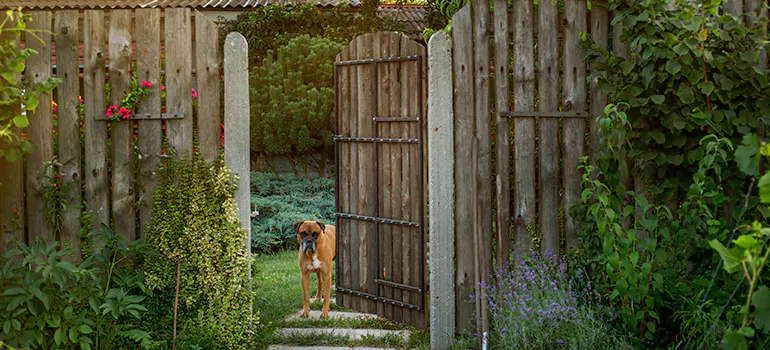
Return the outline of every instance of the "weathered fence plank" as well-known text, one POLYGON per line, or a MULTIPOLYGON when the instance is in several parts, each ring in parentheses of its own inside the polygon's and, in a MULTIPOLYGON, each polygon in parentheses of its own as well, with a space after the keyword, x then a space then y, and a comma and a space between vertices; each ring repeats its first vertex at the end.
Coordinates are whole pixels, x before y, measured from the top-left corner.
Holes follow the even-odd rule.
MULTIPOLYGON (((533 139, 535 131, 535 122, 533 118, 516 118, 514 122, 514 165, 515 177, 513 218, 515 231, 515 255, 520 258, 530 250, 532 245, 532 236, 528 229, 535 224, 536 207, 535 152, 533 139)), ((533 6, 531 1, 517 1, 515 14, 514 55, 514 111, 534 111, 534 78, 533 17, 533 6)))
POLYGON ((455 216, 456 244, 456 320, 457 334, 466 330, 471 331, 473 326, 473 315, 476 311, 476 304, 468 299, 475 291, 477 272, 475 265, 475 250, 468 248, 473 246, 474 238, 475 203, 472 199, 476 198, 476 183, 474 171, 475 156, 474 151, 474 91, 473 74, 474 70, 473 51, 473 32, 471 4, 464 7, 453 16, 453 69, 455 82, 454 101, 455 110, 454 139, 456 152, 455 170, 456 197, 462 199, 456 202, 456 212, 463 214, 455 216))
POLYGON ((81 191, 81 151, 79 119, 79 97, 80 87, 78 53, 78 10, 65 10, 55 12, 55 33, 57 76, 64 81, 57 87, 58 111, 58 159, 61 164, 59 171, 63 178, 65 190, 66 209, 64 215, 61 236, 62 246, 68 246, 74 249, 73 258, 76 261, 80 260, 81 254, 79 233, 82 202, 81 191))
POLYGON ((196 10, 195 15, 196 36, 195 51, 197 67, 196 72, 198 99, 197 131, 201 157, 209 162, 213 162, 219 157, 220 149, 220 79, 219 34, 216 25, 204 15, 196 10))
POLYGON ((508 0, 494 0, 494 28, 495 64, 494 71, 496 75, 495 83, 496 89, 495 95, 496 127, 496 146, 495 153, 496 177, 495 181, 496 205, 497 210, 496 223, 497 237, 496 266, 499 270, 508 266, 510 251, 510 189, 509 140, 510 134, 508 117, 500 116, 500 112, 507 112, 509 108, 510 93, 509 88, 509 73, 508 69, 509 57, 509 13, 507 9, 508 0))
MULTIPOLYGON (((590 115, 591 127, 591 159, 595 161, 601 137, 601 130, 598 122, 598 118, 603 115, 603 110, 607 103, 607 96, 599 91, 598 80, 598 76, 590 81, 590 94, 591 99, 590 104, 591 111, 590 115)), ((594 42, 599 46, 606 49, 608 44, 608 36, 609 18, 607 4, 606 0, 601 0, 592 4, 590 16, 591 16, 591 36, 594 42)))
MULTIPOLYGON (((399 195, 401 191, 401 160, 399 156, 401 145, 383 144, 381 150, 383 166, 379 166, 381 188, 385 198, 380 200, 383 206, 379 214, 385 217, 393 218, 396 210, 402 206, 399 202, 399 195)), ((395 255, 400 255, 400 249, 395 248, 395 244, 402 242, 402 228, 397 225, 381 225, 379 235, 381 241, 384 246, 380 254, 382 264, 376 272, 379 278, 389 281, 401 282, 401 273, 395 255), (399 272, 395 271, 397 265, 399 272)), ((381 70, 378 65, 378 80, 383 86, 378 90, 379 94, 378 99, 379 104, 377 117, 397 117, 401 103, 400 97, 397 72, 400 64, 384 64, 381 70)), ((380 57, 390 57, 399 56, 400 50, 400 37, 381 33, 380 57)), ((380 134, 392 138, 400 136, 398 124, 381 121, 380 134)), ((404 315, 399 308, 395 308, 389 304, 379 303, 382 307, 384 316, 389 319, 395 319, 395 312, 399 313, 399 322, 404 315)), ((382 296, 393 299, 396 295, 399 301, 402 295, 400 290, 390 287, 381 286, 382 296)))
MULTIPOLYGON (((362 260, 360 252, 360 234, 364 226, 359 220, 349 220, 348 234, 347 238, 349 239, 347 247, 350 254, 350 288, 355 289, 360 289, 360 266, 357 262, 362 260)), ((360 137, 358 124, 360 123, 358 117, 360 98, 359 80, 361 77, 361 69, 358 65, 351 69, 351 73, 350 87, 351 91, 349 116, 350 128, 349 132, 351 137, 360 137)), ((360 145, 353 143, 350 146, 350 167, 349 180, 351 183, 348 191, 350 208, 352 214, 361 214, 358 197, 358 184, 359 180, 358 175, 360 166, 358 152, 360 145)), ((359 58, 358 52, 359 40, 354 40, 351 44, 350 59, 353 60, 359 58)), ((358 310, 362 310, 363 299, 357 296, 351 296, 351 307, 358 310)))
MULTIPOLYGON (((133 121, 127 120, 112 123, 112 212, 115 231, 125 236, 128 242, 135 240, 136 236, 133 181, 133 121)), ((109 73, 111 88, 110 105, 120 106, 121 102, 131 90, 131 57, 132 53, 130 27, 131 11, 114 11, 110 13, 109 36, 109 73)))
POLYGON ((100 10, 85 10, 84 15, 84 73, 83 83, 84 89, 84 96, 85 129, 84 133, 85 165, 84 173, 86 209, 95 213, 91 228, 99 229, 100 223, 109 224, 109 184, 107 176, 107 128, 104 121, 97 121, 96 118, 105 115, 105 65, 106 61, 105 42, 105 27, 104 12, 100 10))
MULTIPOLYGON (((16 247, 16 242, 25 242, 25 233, 26 224, 24 220, 25 216, 24 195, 24 163, 22 157, 14 162, 7 161, 5 157, 0 157, 0 176, 0 252, 5 252, 16 247)), ((5 44, 6 41, 12 41, 11 45, 18 47, 18 38, 9 34, 7 31, 0 35, 0 43, 5 44)), ((20 115, 21 111, 21 104, 7 107, 12 108, 16 115, 20 115)), ((18 136, 22 135, 23 130, 19 128, 13 127, 11 131, 18 136)), ((16 74, 17 82, 21 75, 16 74)), ((4 79, 0 84, 5 84, 4 79)))
MULTIPOLYGON (((373 137, 373 122, 371 117, 375 111, 372 90, 375 86, 373 66, 367 64, 359 69, 359 78, 358 82, 359 96, 358 115, 359 121, 357 125, 359 137, 373 137)), ((374 176, 370 161, 373 157, 373 144, 363 143, 358 145, 358 188, 357 193, 359 197, 358 207, 362 215, 373 216, 374 210, 371 202, 373 190, 372 188, 374 176)), ((364 261, 370 261, 374 256, 374 224, 364 222, 360 224, 359 244, 360 258, 364 261)), ((377 275, 374 264, 365 264, 366 268, 359 269, 359 290, 366 291, 371 294, 376 294, 374 280, 377 275)), ((372 58, 379 53, 379 36, 371 33, 364 37, 363 45, 358 45, 358 59, 372 58)), ((369 313, 376 313, 376 302, 369 299, 363 299, 362 304, 369 313)))
MULTIPOLYGON (((559 231, 560 225, 558 211, 558 205, 560 185, 559 180, 559 140, 558 136, 559 120, 555 118, 539 118, 539 178, 537 182, 539 187, 538 208, 538 225, 542 238, 540 246, 541 253, 545 254, 549 252, 559 256, 559 231)), ((539 112, 559 112, 559 39, 558 10, 556 2, 546 1, 539 4, 538 9, 539 16, 538 27, 539 89, 539 112)))
MULTIPOLYGON (((350 88, 350 67, 336 67, 335 80, 335 119, 337 135, 349 135, 349 110, 351 89, 350 88)), ((350 183, 349 177, 350 167, 350 143, 335 143, 335 156, 338 160, 335 164, 337 176, 336 187, 336 201, 335 206, 337 210, 346 213, 350 213, 349 203, 350 183)), ((337 288, 350 288, 350 261, 346 243, 349 230, 349 220, 338 217, 336 218, 337 232, 337 284, 337 288)), ((351 305, 349 296, 344 293, 337 293, 337 303, 350 309, 351 305)), ((334 61, 348 61, 350 54, 350 46, 338 54, 334 61)))
MULTIPOLYGON (((224 87, 225 105, 225 152, 224 157, 226 165, 232 170, 233 175, 239 177, 234 197, 238 210, 238 217, 242 226, 246 233, 244 240, 244 248, 247 253, 247 259, 251 256, 250 185, 249 159, 250 153, 250 142, 249 131, 250 119, 248 79, 248 45, 244 37, 240 33, 234 32, 227 35, 224 47, 224 63, 225 83, 224 87)), ((251 278, 251 269, 248 274, 251 278)))
MULTIPOLYGON (((580 40, 580 32, 587 32, 586 13, 586 2, 581 0, 565 0, 566 25, 564 27, 564 50, 563 109, 566 111, 585 112, 586 104, 586 80, 585 76, 586 68, 584 57, 585 53, 580 40)), ((578 248, 577 225, 569 213, 569 208, 580 196, 581 173, 577 169, 584 154, 585 122, 584 118, 566 118, 563 122, 564 158, 563 163, 564 189, 563 206, 565 221, 565 238, 567 249, 578 248)))
MULTIPOLYGON (((410 285, 425 289, 420 283, 425 281, 424 271, 427 257, 425 253, 426 238, 428 230, 425 226, 425 220, 424 216, 427 205, 423 191, 427 188, 427 176, 423 176, 421 181, 420 170, 427 174, 426 160, 420 163, 420 157, 427 157, 426 141, 422 141, 422 150, 419 143, 407 145, 410 151, 406 152, 408 162, 409 180, 409 200, 404 203, 410 203, 411 213, 407 218, 414 222, 423 222, 423 233, 416 227, 407 228, 407 234, 411 239, 411 259, 409 264, 413 266, 410 285)), ((416 55, 422 58, 415 64, 409 64, 404 67, 407 71, 409 91, 409 109, 408 116, 412 118, 420 118, 420 120, 407 126, 409 132, 408 136, 415 139, 419 137, 423 140, 427 139, 425 118, 427 114, 425 103, 427 99, 427 83, 421 83, 427 79, 427 69, 426 48, 402 36, 402 41, 405 45, 407 55, 416 55)), ((422 328, 427 328, 426 309, 419 311, 412 311, 412 325, 422 328)), ((425 305, 425 293, 419 294, 414 292, 410 292, 412 304, 425 305)), ((406 188, 402 179, 402 188, 406 188)))
POLYGON ((170 147, 177 151, 180 157, 192 157, 193 142, 192 89, 192 50, 190 8, 172 8, 165 10, 165 20, 166 66, 165 70, 166 78, 166 113, 180 113, 184 114, 184 119, 174 119, 166 121, 166 133, 170 147))
MULTIPOLYGON (((147 81, 155 84, 140 105, 138 112, 156 114, 161 112, 160 55, 160 9, 136 9, 136 28, 135 35, 137 56, 136 60, 137 70, 136 74, 139 81, 147 81)), ((154 173, 159 163, 161 154, 163 137, 161 120, 144 120, 138 123, 138 145, 141 156, 140 162, 141 180, 139 203, 139 227, 137 231, 138 238, 146 238, 146 233, 152 221, 153 192, 157 183, 154 173)))
MULTIPOLYGON (((29 126, 27 130, 27 139, 35 145, 34 150, 27 155, 26 186, 27 214, 34 215, 28 222, 29 242, 34 243, 35 236, 43 238, 49 244, 58 238, 59 232, 55 232, 46 213, 46 201, 44 197, 44 184, 39 176, 52 176, 52 168, 46 168, 46 163, 51 162, 54 156, 52 128, 52 100, 50 94, 41 94, 39 98, 39 104, 35 112, 27 111, 29 118, 29 126)), ((51 35, 52 13, 48 11, 31 12, 31 20, 27 27, 29 31, 24 37, 28 48, 36 50, 39 54, 30 56, 26 62, 25 81, 29 84, 38 84, 51 76, 51 35)))
POLYGON ((744 0, 724 0, 723 3, 723 9, 725 13, 731 14, 737 17, 741 20, 741 15, 743 14, 744 4, 744 0))
POLYGON ((448 35, 441 31, 432 36, 428 43, 429 77, 429 95, 431 99, 428 115, 428 158, 430 159, 428 175, 429 187, 429 225, 431 229, 430 252, 430 275, 443 277, 430 279, 430 324, 431 350, 448 349, 452 343, 455 330, 454 241, 455 232, 454 219, 454 131, 452 93, 452 85, 445 82, 452 81, 451 43, 448 35))

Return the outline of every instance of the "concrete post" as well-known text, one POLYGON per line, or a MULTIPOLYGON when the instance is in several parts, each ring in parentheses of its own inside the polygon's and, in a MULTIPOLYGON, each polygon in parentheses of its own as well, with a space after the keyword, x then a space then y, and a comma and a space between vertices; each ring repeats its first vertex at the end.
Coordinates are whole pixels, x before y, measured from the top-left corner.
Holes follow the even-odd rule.
POLYGON ((429 96, 428 115, 428 203, 430 236, 429 242, 430 294, 430 338, 431 350, 448 349, 454 337, 455 327, 454 254, 455 233, 454 228, 454 128, 451 41, 447 33, 440 31, 431 37, 428 44, 428 92, 429 96))

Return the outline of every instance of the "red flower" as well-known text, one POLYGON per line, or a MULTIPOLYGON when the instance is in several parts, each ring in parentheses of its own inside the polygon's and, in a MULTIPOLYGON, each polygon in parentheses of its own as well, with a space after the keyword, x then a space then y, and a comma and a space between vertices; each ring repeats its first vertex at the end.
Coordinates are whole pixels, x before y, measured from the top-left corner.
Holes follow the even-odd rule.
POLYGON ((58 112, 58 107, 57 106, 53 106, 52 110, 54 111, 52 112, 58 112))
POLYGON ((112 105, 107 109, 106 113, 105 113, 107 117, 111 117, 118 112, 118 107, 114 105, 112 105))
POLYGON ((154 84, 147 81, 142 81, 142 86, 146 88, 150 88, 154 86, 154 84))
POLYGON ((197 91, 193 88, 192 89, 192 98, 195 99, 199 96, 198 95, 197 91))
POLYGON ((122 116, 123 121, 124 120, 130 117, 131 112, 127 109, 123 107, 117 112, 122 116))

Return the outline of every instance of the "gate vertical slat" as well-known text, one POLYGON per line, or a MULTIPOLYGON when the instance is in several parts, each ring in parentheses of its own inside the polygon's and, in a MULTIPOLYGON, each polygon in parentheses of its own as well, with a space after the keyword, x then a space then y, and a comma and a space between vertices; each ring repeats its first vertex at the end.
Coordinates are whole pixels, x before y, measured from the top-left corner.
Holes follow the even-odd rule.
MULTIPOLYGON (((567 0, 565 4, 566 24, 564 28, 564 50, 563 107, 565 111, 585 112, 586 104, 586 67, 584 58, 585 52, 580 41, 580 32, 587 32, 586 13, 586 3, 582 0, 567 0)), ((580 196, 580 189, 581 175, 578 169, 581 158, 584 154, 585 122, 584 118, 566 118, 563 123, 564 154, 563 167, 564 189, 563 206, 565 221, 565 238, 567 249, 578 247, 577 230, 577 225, 569 213, 569 208, 580 196)))
MULTIPOLYGON (((373 131, 374 125, 372 117, 376 111, 376 103, 374 99, 376 95, 376 75, 375 66, 371 65, 362 66, 359 78, 359 113, 358 134, 362 137, 374 137, 373 131)), ((358 161, 361 169, 358 173, 358 189, 359 203, 362 215, 376 216, 372 201, 372 196, 376 187, 374 183, 374 167, 371 161, 374 157, 374 144, 362 143, 358 149, 358 161)), ((379 224, 362 222, 359 237, 361 255, 362 261, 374 262, 376 245, 375 227, 379 224)), ((376 295, 374 279, 377 275, 375 263, 369 263, 359 271, 361 290, 376 295)), ((360 45, 358 49, 359 57, 376 57, 379 53, 379 36, 372 33, 367 41, 371 45, 360 45)), ((378 305, 372 300, 366 298, 363 302, 367 312, 376 314, 378 305)))
MULTIPOLYGON (((537 182, 539 191, 538 202, 538 225, 542 238, 540 246, 541 253, 551 252, 558 257, 559 251, 559 238, 558 193, 560 188, 559 179, 559 163, 553 160, 559 159, 558 118, 539 118, 539 177, 537 182)), ((539 112, 559 112, 559 43, 558 8, 555 2, 546 1, 538 5, 538 55, 539 63, 538 84, 539 112)))
MULTIPOLYGON (((128 242, 135 240, 135 218, 133 182, 133 123, 131 120, 112 123, 112 211, 115 231, 125 236, 128 242)), ((131 90, 131 61, 132 55, 130 27, 131 11, 114 11, 110 13, 109 36, 109 79, 111 86, 110 105, 120 106, 121 102, 131 90)))
MULTIPOLYGON (((591 99, 590 104, 591 111, 590 115, 591 127, 591 150, 592 160, 596 160, 597 153, 601 136, 601 131, 597 118, 603 115, 604 108, 607 103, 607 96, 599 91, 598 81, 598 77, 590 80, 590 95, 591 99)), ((598 46, 606 49, 607 47, 609 20, 606 0, 603 0, 596 3, 591 9, 590 15, 591 17, 591 37, 598 46)))
MULTIPOLYGON (((15 162, 9 162, 3 155, 0 159, 0 178, 0 252, 5 252, 16 248, 16 242, 25 242, 25 236, 24 234, 26 226, 24 219, 26 211, 24 205, 24 165, 23 158, 19 157, 15 162)), ((6 31, 0 34, 0 43, 4 44, 8 40, 13 40, 12 45, 18 47, 19 43, 18 37, 12 36, 6 31)), ((21 105, 17 104, 7 108, 12 108, 16 115, 20 115, 21 111, 21 105)), ((11 130, 15 135, 20 136, 23 130, 14 126, 11 130)), ((7 23, 8 27, 16 23, 7 23)), ((17 82, 21 75, 17 73, 17 82)))
POLYGON ((495 65, 494 70, 496 77, 495 81, 496 91, 495 95, 496 125, 496 147, 495 151, 496 179, 496 206, 497 210, 496 223, 497 236, 496 267, 500 269, 507 266, 510 252, 510 181, 509 150, 510 144, 509 140, 510 134, 508 118, 498 113, 509 110, 510 93, 509 88, 509 72, 508 68, 509 58, 509 37, 510 33, 508 24, 509 16, 507 0, 494 0, 494 27, 495 65))
MULTIPOLYGON (((407 221, 415 221, 416 201, 412 200, 416 197, 416 189, 417 179, 414 175, 417 168, 416 155, 412 150, 415 145, 400 145, 401 164, 398 168, 401 172, 400 192, 394 192, 398 194, 396 200, 402 203, 408 203, 408 207, 401 204, 400 211, 394 211, 407 221)), ((402 270, 402 277, 404 284, 415 285, 419 279, 418 265, 422 259, 415 243, 415 237, 419 237, 419 231, 412 227, 400 227, 401 231, 400 241, 403 252, 402 256, 405 266, 402 270)), ((414 104, 417 91, 415 85, 417 71, 415 63, 400 63, 402 77, 402 104, 403 116, 413 118, 417 117, 414 104)), ((402 123, 399 136, 407 138, 417 138, 414 129, 417 123, 402 123)), ((418 54, 409 40, 402 39, 401 55, 413 55, 418 54)), ((403 315, 404 319, 413 324, 420 321, 419 311, 404 310, 403 315)), ((413 304, 418 304, 413 292, 407 291, 401 291, 401 299, 413 304)))
POLYGON ((109 224, 109 184, 107 176, 107 128, 105 122, 96 120, 96 116, 104 116, 106 108, 105 73, 106 54, 105 49, 105 27, 104 12, 100 10, 85 10, 84 15, 84 94, 85 132, 84 130, 85 168, 84 173, 86 209, 96 213, 92 223, 92 229, 99 229, 100 223, 109 224))
POLYGON ((166 133, 170 147, 177 151, 179 157, 191 157, 193 144, 192 87, 192 50, 190 8, 172 8, 165 10, 165 23, 166 65, 165 69, 166 79, 166 113, 183 113, 184 119, 171 119, 166 122, 166 133))
MULTIPOLYGON (((532 243, 532 235, 528 229, 535 224, 536 207, 535 156, 534 143, 531 139, 535 136, 535 122, 533 118, 516 118, 514 122, 514 170, 515 174, 514 199, 514 209, 512 213, 515 231, 515 254, 519 259, 531 249, 532 243)), ((515 25, 514 40, 514 111, 522 111, 526 112, 534 110, 534 78, 533 15, 533 6, 531 1, 517 1, 514 21, 515 25)))
MULTIPOLYGON (((620 40, 623 30, 622 21, 620 21, 612 26, 612 54, 627 60, 631 57, 627 46, 620 40)), ((628 157, 626 166, 619 169, 620 173, 620 181, 626 190, 631 190, 633 185, 632 179, 630 172, 632 165, 628 157)), ((627 231, 630 227, 630 217, 625 217, 621 223, 622 227, 627 231)), ((614 17, 614 13, 610 15, 614 17)))
MULTIPOLYGON (((378 159, 382 161, 382 166, 378 166, 379 187, 373 190, 378 193, 382 188, 382 193, 375 205, 379 206, 378 216, 393 217, 394 204, 393 199, 393 194, 397 193, 395 177, 401 175, 394 170, 392 161, 395 153, 391 152, 392 144, 382 144, 375 150, 378 154, 378 159)), ((390 281, 394 280, 393 266, 394 238, 397 228, 392 225, 379 225, 378 234, 378 242, 380 254, 378 255, 379 267, 375 270, 377 278, 390 281)), ((393 85, 392 76, 393 64, 380 64, 377 70, 377 81, 379 85, 377 91, 377 117, 388 117, 393 116, 390 108, 395 97, 392 90, 393 85)), ((376 133, 375 137, 384 137, 388 138, 399 137, 392 132, 392 123, 384 122, 375 122, 376 133)), ((377 57, 391 57, 391 43, 388 36, 384 33, 377 33, 380 38, 380 51, 377 57)), ((383 303, 378 303, 378 314, 392 320, 394 316, 394 306, 383 303)), ((393 298, 394 292, 392 287, 377 285, 378 294, 388 298, 393 298)))
POLYGON ((58 160, 62 164, 59 171, 63 176, 63 181, 66 185, 65 190, 66 209, 64 214, 61 237, 62 245, 73 248, 73 260, 79 261, 81 256, 79 232, 82 199, 81 194, 81 162, 82 158, 81 151, 79 119, 79 97, 80 93, 78 51, 78 10, 73 10, 56 11, 55 20, 56 62, 57 76, 64 80, 57 88, 58 110, 58 160))
MULTIPOLYGON (((154 84, 140 106, 138 112, 156 114, 161 113, 160 50, 160 9, 136 9, 136 29, 135 33, 137 57, 137 77, 139 81, 148 81, 154 84)), ((142 156, 140 162, 141 180, 139 205, 139 226, 137 233, 138 238, 146 238, 146 231, 152 220, 153 192, 157 183, 155 176, 148 176, 155 171, 159 162, 162 149, 162 140, 163 136, 161 120, 144 120, 138 123, 138 146, 142 156)))
MULTIPOLYGON (((474 78, 476 99, 475 108, 476 134, 475 138, 477 157, 475 174, 478 192, 475 202, 476 207, 475 230, 476 242, 475 247, 477 260, 476 265, 478 280, 476 284, 476 295, 482 295, 481 285, 486 285, 488 277, 488 271, 492 264, 491 238, 492 234, 492 198, 491 151, 490 81, 489 76, 490 66, 490 4, 489 0, 474 0, 474 36, 475 40, 474 55, 474 78)), ((481 322, 477 325, 478 335, 489 330, 489 311, 487 303, 480 300, 477 303, 477 313, 480 317, 481 322)))
MULTIPOLYGON (((27 213, 31 216, 28 222, 29 242, 34 244, 35 236, 43 238, 49 244, 58 238, 49 220, 45 215, 46 209, 46 204, 43 185, 39 180, 38 176, 44 174, 48 176, 52 176, 51 168, 45 170, 45 164, 53 160, 54 155, 53 140, 52 100, 50 94, 41 94, 39 98, 39 104, 34 112, 26 111, 29 118, 29 126, 27 130, 28 140, 35 146, 33 151, 27 155, 26 186, 27 213)), ((25 35, 26 47, 35 50, 40 54, 30 56, 26 62, 26 66, 24 78, 27 84, 36 84, 44 81, 51 76, 51 37, 52 13, 48 11, 31 12, 31 19, 27 26, 29 32, 25 35)))
POLYGON ((454 134, 456 154, 455 164, 456 168, 455 179, 456 189, 456 212, 463 215, 456 215, 456 302, 457 332, 471 331, 473 315, 476 310, 475 303, 469 300, 470 295, 474 294, 477 277, 477 271, 474 265, 476 251, 468 248, 473 246, 475 210, 476 186, 474 171, 475 156, 473 152, 474 124, 473 41, 473 32, 471 6, 467 5, 453 16, 453 59, 455 83, 456 88, 454 97, 455 115, 454 134))
MULTIPOLYGON (((354 220, 349 220, 347 249, 350 254, 350 271, 351 277, 349 282, 352 289, 360 289, 360 273, 359 275, 360 266, 357 262, 363 261, 359 251, 360 243, 359 235, 361 231, 362 225, 360 221, 354 220)), ((350 213, 359 214, 358 188, 360 167, 358 152, 360 145, 355 143, 350 143, 350 167, 349 177, 350 185, 348 194, 349 198, 349 205, 350 213)), ((359 137, 358 121, 359 107, 359 83, 361 67, 355 65, 351 70, 350 90, 351 94, 350 98, 349 127, 351 137, 359 137)), ((357 39, 351 43, 350 60, 358 58, 358 49, 359 43, 357 39)), ((363 300, 355 295, 352 299, 351 307, 358 310, 363 310, 363 300)))
POLYGON ((410 86, 414 87, 409 104, 414 117, 419 118, 419 123, 412 123, 413 137, 421 141, 411 147, 417 152, 406 152, 410 157, 410 169, 412 169, 413 179, 410 185, 411 203, 411 220, 419 223, 421 228, 408 228, 411 232, 415 270, 413 274, 413 284, 418 285, 422 292, 416 294, 412 292, 412 304, 423 306, 422 310, 414 311, 412 324, 421 328, 427 328, 427 307, 426 292, 427 288, 425 271, 427 260, 427 220, 425 220, 427 182, 427 142, 426 123, 427 111, 425 102, 427 101, 427 83, 422 83, 427 80, 427 51, 425 47, 412 45, 410 54, 420 56, 414 69, 410 75, 410 86))
POLYGON ((220 149, 220 76, 219 37, 218 30, 215 24, 200 12, 195 10, 195 27, 196 33, 195 52, 197 65, 196 70, 198 101, 197 130, 201 156, 211 163, 219 157, 220 149))
MULTIPOLYGON (((349 67, 335 67, 335 113, 336 135, 349 135, 349 115, 348 110, 350 91, 349 78, 350 80, 349 67)), ((349 164, 350 144, 335 142, 335 156, 337 160, 335 164, 336 179, 335 184, 336 204, 337 210, 349 213, 348 203, 349 185, 349 174, 350 168, 349 164)), ((336 280, 337 287, 350 288, 349 279, 349 263, 346 240, 349 220, 337 216, 336 220, 337 230, 337 252, 336 267, 337 271, 336 280)), ((336 298, 339 305, 350 308, 349 297, 343 293, 337 293, 336 298)), ((344 61, 349 59, 349 48, 345 48, 336 58, 336 61, 344 61)))
MULTIPOLYGON (((409 145, 397 145, 397 149, 392 156, 394 178, 392 203, 394 215, 400 215, 405 220, 409 221, 408 209, 403 206, 403 197, 410 188, 410 179, 411 175, 408 150, 409 145)), ((409 238, 412 233, 412 229, 407 227, 393 226, 395 232, 393 240, 394 278, 396 282, 411 285, 410 263, 411 259, 409 238)), ((393 77, 396 82, 394 90, 399 99, 396 104, 391 105, 392 116, 412 117, 409 104, 411 94, 409 75, 409 63, 396 64, 397 71, 393 77)), ((410 41, 400 37, 391 36, 391 38, 398 38, 398 42, 391 42, 393 55, 404 56, 410 55, 409 48, 410 41)), ((396 307, 394 311, 395 320, 400 320, 408 323, 412 321, 412 310, 396 307)), ((392 126, 393 133, 397 134, 397 137, 408 138, 411 123, 402 123, 398 126, 392 126)), ((394 289, 394 299, 406 301, 412 303, 411 292, 394 289)))

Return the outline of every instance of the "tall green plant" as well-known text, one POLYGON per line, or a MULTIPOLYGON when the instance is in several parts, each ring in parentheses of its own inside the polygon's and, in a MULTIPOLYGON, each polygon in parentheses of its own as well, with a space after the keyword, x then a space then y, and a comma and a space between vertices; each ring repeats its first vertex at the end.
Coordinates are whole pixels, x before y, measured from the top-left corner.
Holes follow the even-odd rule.
POLYGON ((28 48, 20 49, 17 44, 24 33, 31 33, 34 37, 35 31, 26 29, 30 16, 22 13, 21 8, 6 10, 4 19, 0 25, 0 69, 0 141, 0 156, 11 162, 18 160, 25 153, 33 151, 34 145, 22 137, 20 130, 30 125, 27 113, 35 111, 39 105, 39 96, 51 92, 62 80, 58 78, 48 78, 36 84, 27 84, 20 81, 21 74, 25 69, 25 62, 31 55, 38 54, 35 50, 28 48), (15 106, 23 106, 23 111, 16 108, 15 106))

